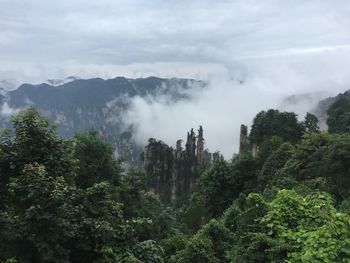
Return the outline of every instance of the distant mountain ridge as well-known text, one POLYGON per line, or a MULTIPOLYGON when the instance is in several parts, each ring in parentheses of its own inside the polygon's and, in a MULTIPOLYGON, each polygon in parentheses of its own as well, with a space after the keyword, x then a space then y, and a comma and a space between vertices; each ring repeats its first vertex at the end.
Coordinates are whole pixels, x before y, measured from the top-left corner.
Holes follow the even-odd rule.
MULTIPOLYGON (((124 157, 132 162, 138 159, 138 151, 132 137, 133 126, 126 126, 123 122, 123 116, 129 108, 131 99, 137 96, 145 98, 152 97, 166 96, 171 101, 190 99, 190 94, 193 89, 201 89, 205 87, 206 83, 202 81, 191 79, 183 79, 173 78, 169 79, 153 77, 132 79, 123 77, 119 77, 105 80, 100 78, 84 79, 71 77, 64 80, 61 85, 57 79, 52 84, 44 83, 38 85, 28 84, 22 84, 16 90, 9 91, 2 95, 0 93, 0 105, 3 109, 5 104, 7 108, 16 109, 22 109, 32 105, 36 107, 48 117, 59 125, 58 131, 61 136, 68 138, 72 136, 77 132, 83 132, 91 129, 95 129, 99 131, 103 137, 113 145, 119 155, 124 157)), ((0 116, 0 127, 5 127, 9 126, 9 120, 3 116, 0 116)))
POLYGON ((73 76, 72 76, 70 76, 64 79, 49 79, 45 82, 48 84, 52 86, 58 86, 63 85, 70 82, 81 78, 73 76))
POLYGON ((202 87, 206 84, 204 82, 191 79, 164 79, 153 77, 134 79, 129 79, 122 77, 115 77, 117 78, 104 80, 100 78, 86 79, 77 79, 61 85, 55 86, 45 83, 37 85, 27 84, 23 84, 17 89, 8 93, 9 101, 10 106, 17 107, 22 107, 29 104, 33 104, 41 108, 46 108, 55 107, 62 108, 79 106, 102 105, 116 97, 124 96, 133 97, 137 95, 143 97, 147 95, 156 96, 162 94, 168 95, 175 99, 185 98, 183 91, 190 89, 194 86, 197 87, 202 87))

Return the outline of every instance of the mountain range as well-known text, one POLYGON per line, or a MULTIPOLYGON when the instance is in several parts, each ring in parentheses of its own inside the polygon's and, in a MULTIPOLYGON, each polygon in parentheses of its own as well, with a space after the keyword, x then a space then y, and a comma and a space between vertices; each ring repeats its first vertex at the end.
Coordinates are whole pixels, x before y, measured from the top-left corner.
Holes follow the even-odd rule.
POLYGON ((36 85, 30 84, 22 84, 16 89, 4 89, 0 96, 0 114, 0 127, 7 127, 10 125, 9 120, 10 113, 30 106, 34 106, 40 110, 44 115, 58 124, 58 131, 60 135, 66 138, 71 138, 76 132, 84 132, 93 129, 98 130, 105 140, 113 145, 117 156, 126 159, 132 165, 137 165, 142 148, 136 144, 132 136, 133 132, 133 125, 126 125, 123 121, 123 116, 129 108, 131 99, 138 96, 144 98, 156 98, 160 96, 167 96, 170 102, 174 102, 180 100, 190 99, 190 90, 204 88, 206 83, 202 81, 191 79, 180 79, 176 78, 166 79, 154 77, 132 79, 123 77, 119 77, 105 80, 100 78, 84 79, 80 79, 76 77, 70 77, 63 80, 49 80, 45 83, 36 85))

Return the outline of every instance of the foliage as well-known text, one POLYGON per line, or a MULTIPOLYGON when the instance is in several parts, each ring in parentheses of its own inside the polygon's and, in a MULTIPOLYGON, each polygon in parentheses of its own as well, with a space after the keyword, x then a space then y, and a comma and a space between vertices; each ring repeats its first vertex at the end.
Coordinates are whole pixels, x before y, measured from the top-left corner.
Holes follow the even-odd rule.
POLYGON ((303 122, 302 123, 306 132, 312 133, 316 133, 320 131, 320 129, 318 124, 319 122, 318 118, 314 115, 308 112, 307 113, 303 122))
POLYGON ((187 235, 186 237, 183 233, 177 233, 161 241, 161 245, 164 250, 165 257, 164 257, 166 262, 169 262, 172 256, 173 256, 180 251, 185 249, 188 241, 187 235))
POLYGON ((137 244, 136 245, 133 249, 133 253, 137 259, 138 258, 141 262, 146 263, 163 263, 163 249, 158 245, 157 245, 155 241, 150 240, 146 240, 137 244))
POLYGON ((96 131, 91 131, 85 134, 76 134, 74 140, 74 152, 73 156, 77 159, 78 170, 75 178, 76 186, 84 188, 91 187, 95 183, 101 181, 107 181, 114 185, 118 185, 120 178, 120 168, 117 162, 114 158, 113 148, 108 144, 104 143, 96 131))
POLYGON ((72 203, 71 192, 64 178, 65 177, 53 177, 48 175, 43 166, 36 163, 26 165, 20 176, 11 179, 8 185, 8 189, 10 196, 6 211, 1 212, 1 219, 4 224, 2 231, 3 246, 1 249, 5 255, 14 256, 21 261, 25 260, 41 262, 46 262, 52 259, 59 259, 63 262, 68 261, 69 251, 65 242, 76 234, 77 226, 71 219, 75 217, 75 210, 72 203))
POLYGON ((103 143, 96 133, 92 132, 76 136, 73 143, 58 137, 54 127, 32 107, 13 118, 13 130, 1 134, 0 147, 0 185, 2 201, 0 209, 0 261, 37 262, 121 262, 132 259, 136 262, 162 262, 162 249, 153 241, 145 239, 151 236, 159 239, 169 234, 172 217, 159 205, 159 201, 147 194, 142 184, 133 186, 129 184, 129 190, 121 192, 120 166, 115 160, 110 146, 103 143), (149 208, 149 213, 126 211, 121 201, 129 200, 142 188, 140 198, 132 201, 138 202, 135 207, 145 206, 144 212, 149 208), (141 235, 138 229, 151 223, 160 230, 147 229, 155 235, 141 235))
POLYGON ((260 164, 264 164, 264 163, 268 157, 282 145, 284 141, 283 140, 281 137, 277 136, 273 135, 275 136, 272 136, 263 141, 259 147, 258 154, 257 156, 260 163, 260 164))
POLYGON ((187 213, 191 222, 192 226, 198 226, 209 221, 205 219, 213 217, 218 217, 231 203, 234 199, 238 197, 240 193, 252 191, 256 185, 257 161, 249 154, 238 155, 231 163, 224 160, 217 161, 210 167, 203 172, 197 182, 196 188, 191 198, 190 205, 187 210, 187 213))
POLYGON ((170 258, 172 262, 181 263, 191 263, 195 262, 202 263, 212 263, 219 262, 217 258, 214 255, 214 251, 213 249, 211 240, 208 239, 200 235, 194 235, 188 242, 185 248, 177 253, 174 257, 170 258))
POLYGON ((315 185, 318 189, 320 189, 327 191, 333 194, 336 200, 339 202, 349 196, 350 179, 349 174, 350 168, 349 164, 350 158, 350 136, 346 134, 333 135, 324 132, 309 134, 304 135, 302 140, 297 146, 291 159, 286 164, 281 173, 305 184, 310 184, 310 182, 323 181, 323 183, 315 185))
POLYGON ((220 261, 218 262, 227 262, 225 255, 228 250, 230 249, 232 240, 232 233, 225 226, 221 220, 212 219, 208 224, 204 225, 200 231, 199 230, 199 235, 203 235, 202 236, 211 240, 214 253, 215 257, 220 261))
MULTIPOLYGON (((71 181, 73 177, 74 169, 71 154, 70 143, 59 138, 56 133, 55 128, 48 120, 42 117, 35 108, 30 108, 13 118, 12 123, 13 127, 13 131, 7 130, 1 134, 0 141, 0 196, 1 200, 6 200, 8 193, 8 185, 10 178, 19 176, 27 164, 37 163, 44 166, 47 173, 54 177, 59 176, 63 176, 66 180, 71 181)), ((5 202, 1 202, 0 207, 5 204, 5 202)))
POLYGON ((328 116, 327 120, 328 130, 330 133, 334 133, 349 132, 350 130, 350 99, 347 95, 343 94, 345 95, 340 95, 335 102, 331 105, 327 111, 328 116))
POLYGON ((349 230, 350 224, 350 217, 345 214, 338 213, 334 207, 332 198, 328 194, 320 192, 303 197, 292 190, 281 190, 272 201, 266 202, 261 196, 256 194, 248 196, 242 207, 234 212, 235 216, 232 219, 232 212, 226 211, 225 218, 226 223, 233 221, 236 225, 234 246, 230 252, 229 257, 233 263, 239 261, 248 262, 345 262, 349 259, 348 249, 350 240, 349 230))
POLYGON ((283 144, 276 150, 270 152, 270 154, 267 159, 264 163, 262 167, 258 176, 258 186, 261 191, 265 189, 267 187, 271 187, 271 184, 274 184, 276 180, 276 174, 279 170, 283 168, 286 163, 291 157, 293 153, 294 149, 292 145, 287 142, 283 144))
POLYGON ((280 112, 276 110, 271 109, 267 111, 262 111, 257 114, 253 121, 253 123, 249 137, 251 142, 259 145, 267 139, 273 136, 277 136, 281 138, 285 141, 289 141, 294 143, 298 141, 301 137, 304 131, 303 125, 298 122, 296 113, 289 112, 280 112))
MULTIPOLYGON (((350 256, 350 135, 342 132, 328 133, 319 131, 316 117, 308 113, 303 123, 297 122, 295 114, 272 110, 260 112, 254 120, 250 139, 259 145, 258 155, 253 155, 249 150, 237 155, 230 162, 219 157, 202 171, 189 198, 183 197, 170 207, 168 199, 158 198, 171 188, 156 189, 157 185, 143 171, 123 171, 115 158, 111 147, 95 132, 77 135, 70 141, 58 137, 54 126, 31 107, 13 119, 13 130, 5 130, 0 138, 0 262, 120 262, 131 263, 242 262, 349 262, 350 256), (154 189, 155 193, 148 191, 154 189)), ((148 153, 163 158, 167 165, 160 166, 150 158, 150 164, 146 169, 159 169, 164 180, 173 175, 170 168, 174 163, 172 149, 161 142, 150 139, 154 147, 148 153)), ((339 110, 333 112, 331 117, 342 118, 339 110)))
MULTIPOLYGON (((349 233, 350 227, 350 218, 348 215, 337 213, 333 206, 333 202, 329 195, 324 193, 318 193, 310 195, 304 198, 293 191, 285 190, 281 190, 277 195, 275 199, 268 205, 269 210, 265 217, 260 221, 267 226, 267 235, 281 241, 279 242, 286 245, 284 250, 278 249, 279 253, 284 253, 291 262, 307 262, 311 261, 318 262, 345 262, 344 260, 349 259, 346 251, 350 243, 350 237, 349 233)), ((273 247, 269 250, 274 253, 277 248, 273 247)))

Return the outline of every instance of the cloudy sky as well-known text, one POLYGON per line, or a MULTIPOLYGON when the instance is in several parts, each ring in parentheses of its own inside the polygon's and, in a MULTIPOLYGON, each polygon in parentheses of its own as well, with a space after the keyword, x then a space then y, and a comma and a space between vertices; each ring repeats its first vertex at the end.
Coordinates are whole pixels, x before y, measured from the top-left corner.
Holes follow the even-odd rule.
MULTIPOLYGON (((209 139, 227 155, 235 146, 227 147, 227 139, 233 145, 237 135, 237 126, 241 122, 247 122, 260 109, 279 106, 283 96, 301 93, 334 94, 350 87, 350 0, 284 0, 237 0, 233 1, 191 0, 101 0, 97 1, 75 0, 0 0, 0 79, 7 79, 17 82, 39 82, 52 78, 63 78, 70 75, 76 75, 85 78, 98 76, 106 78, 121 75, 132 77, 142 77, 153 75, 164 77, 189 77, 210 80, 211 88, 204 94, 199 94, 191 104, 170 106, 158 101, 153 102, 135 101, 134 110, 129 114, 140 121, 140 131, 147 136, 154 132, 165 140, 173 140, 183 130, 167 123, 167 115, 172 114, 173 119, 187 128, 199 124, 207 125, 209 139), (188 110, 179 115, 179 108, 188 110), (153 122, 152 128, 147 126, 147 122, 153 122), (240 85, 236 84, 237 80, 245 81, 240 85), (223 135, 219 130, 225 130, 223 135)), ((299 114, 303 113, 305 106, 299 108, 299 114)))

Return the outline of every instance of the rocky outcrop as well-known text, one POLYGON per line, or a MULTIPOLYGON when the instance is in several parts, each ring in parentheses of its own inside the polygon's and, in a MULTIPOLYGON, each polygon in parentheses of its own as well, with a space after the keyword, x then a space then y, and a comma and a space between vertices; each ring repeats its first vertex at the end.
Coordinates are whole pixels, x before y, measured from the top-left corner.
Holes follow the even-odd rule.
POLYGON ((144 168, 151 182, 150 184, 150 188, 159 198, 163 202, 173 202, 178 198, 189 194, 195 183, 200 171, 210 163, 212 159, 212 155, 206 150, 204 150, 204 144, 203 129, 200 125, 197 136, 192 128, 187 134, 187 138, 185 148, 182 147, 182 140, 177 140, 175 149, 174 149, 163 142, 152 139, 149 140, 149 144, 145 147, 143 156, 144 160, 144 168))
POLYGON ((245 152, 249 152, 251 153, 253 157, 257 157, 258 153, 258 145, 250 142, 248 132, 248 128, 246 125, 242 124, 240 128, 240 133, 239 150, 239 154, 241 154, 245 152))

